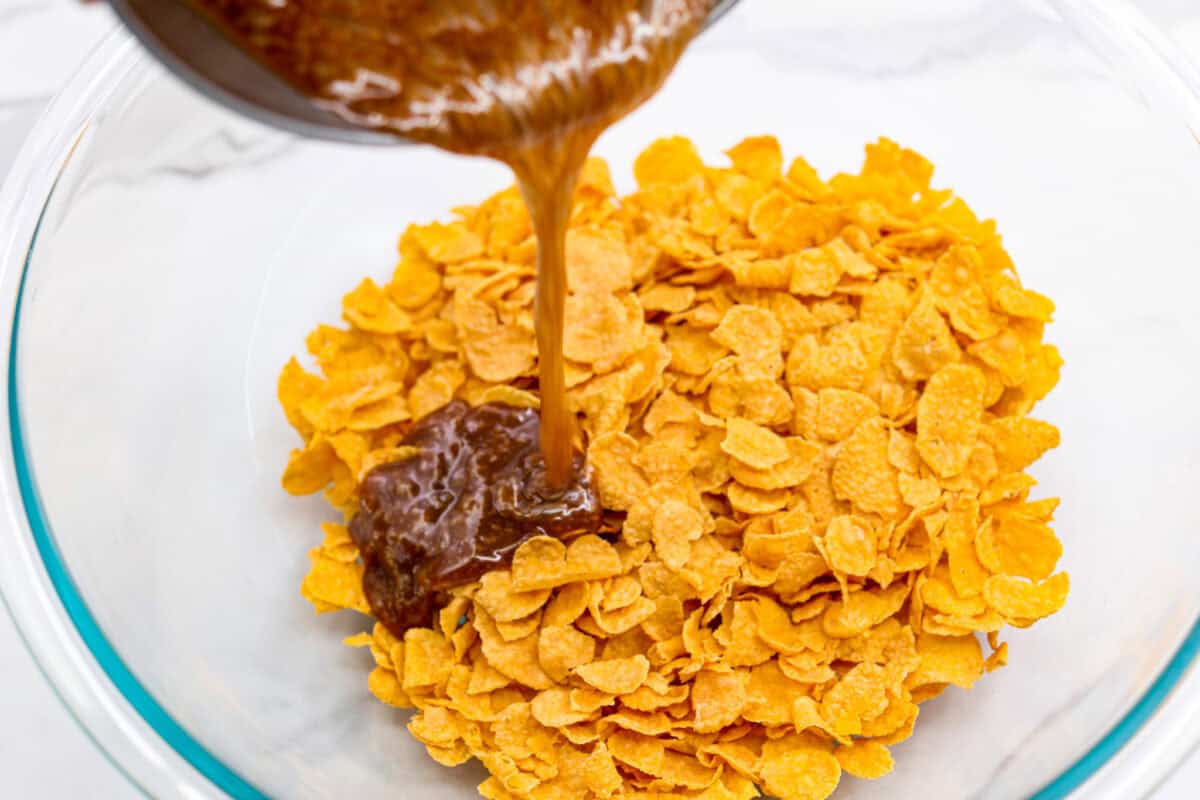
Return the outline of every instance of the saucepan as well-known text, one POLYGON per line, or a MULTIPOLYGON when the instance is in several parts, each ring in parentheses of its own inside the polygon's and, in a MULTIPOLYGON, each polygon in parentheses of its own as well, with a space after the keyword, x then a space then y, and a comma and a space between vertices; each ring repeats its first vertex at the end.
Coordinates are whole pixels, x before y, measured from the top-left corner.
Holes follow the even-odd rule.
MULTIPOLYGON (((319 106, 246 53, 189 3, 182 0, 111 0, 111 5, 121 19, 147 49, 179 77, 206 95, 245 115, 303 136, 347 142, 382 144, 397 144, 398 137, 370 130, 354 124, 319 106)), ((732 8, 739 0, 716 0, 707 24, 712 25, 732 8)))

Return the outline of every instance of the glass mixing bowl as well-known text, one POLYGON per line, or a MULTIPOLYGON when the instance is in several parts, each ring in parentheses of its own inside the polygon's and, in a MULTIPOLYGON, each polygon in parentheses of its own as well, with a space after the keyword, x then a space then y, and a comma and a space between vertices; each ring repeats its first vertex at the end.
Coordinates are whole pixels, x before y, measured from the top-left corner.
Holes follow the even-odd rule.
MULTIPOLYGON (((340 643, 365 623, 352 615, 314 616, 297 591, 326 509, 322 501, 287 498, 277 482, 294 439, 275 400, 275 375, 313 325, 339 317, 339 299, 365 274, 384 280, 394 265, 396 236, 407 221, 433 219, 510 181, 499 166, 409 146, 359 148, 301 140, 232 116, 178 84, 121 33, 101 46, 51 108, 19 159, 0 199, 0 315, 9 320, 0 485, 6 519, 0 531, 0 585, 30 649, 65 702, 118 769, 152 797, 466 797, 481 774, 433 765, 403 728, 404 714, 378 704, 365 689, 369 657, 340 643)), ((1200 253, 1200 110, 1195 73, 1134 11, 1113 1, 888 3, 748 0, 695 44, 663 92, 598 143, 626 189, 633 154, 656 135, 686 132, 712 157, 745 135, 771 132, 826 172, 857 166, 863 143, 885 134, 924 152, 938 165, 937 180, 998 221, 1024 279, 1059 302, 1049 335, 1067 359, 1061 384, 1038 412, 1062 427, 1063 445, 1036 466, 1041 494, 1064 497, 1057 522, 1074 588, 1063 613, 1009 637, 1013 662, 969 692, 954 690, 923 707, 916 737, 896 748, 897 772, 874 785, 847 780, 841 798, 1131 797, 1147 793, 1200 735, 1200 681, 1193 666, 1200 609, 1200 432, 1196 253, 1200 253)))

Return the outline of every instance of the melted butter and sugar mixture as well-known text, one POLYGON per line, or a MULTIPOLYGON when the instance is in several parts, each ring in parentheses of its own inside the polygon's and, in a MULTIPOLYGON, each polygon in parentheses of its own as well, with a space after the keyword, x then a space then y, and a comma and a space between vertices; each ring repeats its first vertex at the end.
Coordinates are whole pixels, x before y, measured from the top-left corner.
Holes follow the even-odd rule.
POLYGON ((562 347, 566 289, 565 238, 576 180, 593 142, 602 131, 657 91, 712 7, 712 0, 318 0, 194 0, 249 52, 316 102, 355 123, 455 152, 488 156, 508 164, 515 173, 532 220, 538 251, 535 321, 539 360, 540 423, 527 411, 486 408, 469 411, 456 402, 417 423, 405 442, 425 449, 412 460, 378 468, 367 478, 353 531, 366 563, 364 587, 374 615, 395 632, 427 622, 442 591, 502 564, 521 540, 535 534, 593 530, 599 525, 599 506, 576 447, 575 419, 567 404, 562 347))
POLYGON ((427 625, 437 607, 445 603, 445 590, 471 581, 508 560, 519 544, 535 535, 564 536, 598 529, 602 510, 588 478, 580 452, 575 454, 573 468, 577 479, 564 489, 550 487, 538 444, 538 417, 534 410, 489 403, 472 408, 457 400, 416 422, 404 441, 420 450, 416 456, 374 469, 363 482, 360 509, 349 528, 364 560, 363 590, 377 618, 392 631, 427 625))
POLYGON ((332 0, 193 0, 246 50, 317 103, 364 127, 388 131, 457 152, 488 155, 507 161, 513 153, 547 138, 559 143, 572 130, 598 132, 637 106, 658 88, 710 10, 711 0, 332 0))

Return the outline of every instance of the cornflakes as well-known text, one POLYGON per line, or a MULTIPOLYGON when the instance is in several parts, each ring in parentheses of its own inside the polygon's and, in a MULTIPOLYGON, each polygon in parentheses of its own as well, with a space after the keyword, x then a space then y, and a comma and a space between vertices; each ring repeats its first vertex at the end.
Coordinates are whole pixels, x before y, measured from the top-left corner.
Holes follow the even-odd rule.
MULTIPOLYGON (((691 142, 678 136, 651 144, 633 164, 638 191, 617 198, 605 163, 591 159, 577 190, 567 248, 566 364, 568 393, 605 514, 600 533, 563 540, 536 535, 478 581, 454 588, 428 626, 395 638, 381 624, 346 641, 371 653, 367 689, 387 705, 417 709, 408 729, 442 765, 478 758, 491 774, 479 792, 493 798, 662 796, 738 800, 763 792, 787 800, 823 800, 845 775, 877 780, 894 767, 889 745, 911 736, 922 704, 951 686, 966 688, 1010 660, 1000 629, 1027 626, 1061 609, 1070 585, 1051 523, 1057 500, 1028 498, 1036 482, 1024 471, 1060 441, 1056 427, 1026 415, 1057 381, 1062 358, 1042 337, 1054 304, 1020 284, 993 228, 947 192, 930 188, 930 162, 886 139, 869 146, 863 170, 824 180, 801 158, 786 167, 776 139, 760 135, 729 149, 730 166, 706 166, 691 142)), ((362 281, 342 302, 348 329, 320 326, 307 341, 316 372, 291 359, 281 373, 277 393, 286 418, 304 440, 288 459, 282 485, 296 495, 322 491, 339 512, 354 513, 360 482, 372 468, 417 454, 400 443, 410 424, 453 400, 538 408, 531 229, 517 192, 510 188, 444 222, 408 228, 390 282, 362 281)), ((301 590, 318 611, 367 610, 358 548, 343 524, 327 523, 301 590)))

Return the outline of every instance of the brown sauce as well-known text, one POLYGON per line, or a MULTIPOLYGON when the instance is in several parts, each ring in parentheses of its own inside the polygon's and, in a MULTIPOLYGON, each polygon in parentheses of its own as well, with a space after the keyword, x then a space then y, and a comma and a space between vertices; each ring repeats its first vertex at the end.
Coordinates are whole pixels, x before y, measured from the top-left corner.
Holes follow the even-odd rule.
POLYGON ((416 456, 371 470, 361 488, 360 508, 349 528, 364 561, 363 589, 376 619, 398 635, 408 628, 430 624, 433 612, 445 599, 445 590, 471 581, 508 561, 518 544, 535 535, 567 536, 599 530, 602 507, 585 473, 582 454, 575 454, 575 472, 579 477, 566 490, 550 487, 538 441, 538 415, 532 410, 490 403, 472 408, 458 400, 417 421, 403 441, 420 449, 416 456))
MULTIPOLYGON (((658 89, 711 9, 714 0, 193 0, 253 55, 321 105, 358 124, 457 152, 489 156, 513 168, 532 219, 538 250, 535 320, 539 355, 540 427, 537 433, 543 458, 505 463, 503 477, 516 481, 521 467, 531 488, 512 496, 534 503, 527 514, 491 520, 494 504, 475 516, 441 512, 436 525, 417 534, 421 546, 407 547, 404 531, 389 536, 380 520, 407 520, 431 501, 396 482, 417 480, 414 469, 432 470, 426 458, 380 468, 368 476, 355 529, 366 554, 368 597, 378 617, 397 633, 423 614, 419 624, 427 624, 433 595, 454 581, 467 581, 506 556, 520 537, 513 525, 537 526, 553 517, 556 501, 564 517, 572 520, 579 493, 588 494, 582 459, 575 455, 576 425, 566 397, 562 344, 566 288, 565 237, 576 179, 593 142, 603 130, 638 106, 658 89), (494 522, 504 533, 488 544, 494 522)), ((501 429, 521 443, 537 428, 528 412, 505 416, 490 410, 489 434, 450 439, 455 447, 486 450, 502 440, 501 429)), ((433 443, 435 435, 460 436, 475 423, 473 413, 457 408, 413 429, 443 456, 449 443, 433 443)), ((471 493, 474 478, 465 476, 462 488, 471 493)), ((482 451, 470 457, 485 461, 492 456, 482 451)))
POLYGON ((457 152, 487 155, 503 159, 543 138, 558 141, 570 129, 589 128, 594 135, 654 93, 711 8, 713 0, 191 0, 218 23, 248 52, 319 104, 364 127, 391 132, 457 152))

